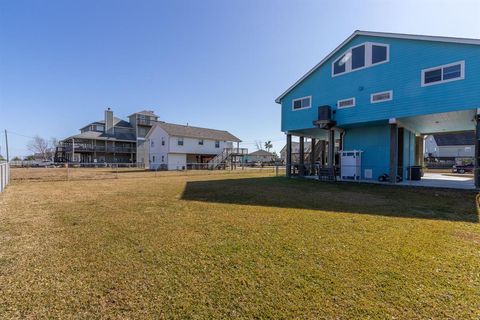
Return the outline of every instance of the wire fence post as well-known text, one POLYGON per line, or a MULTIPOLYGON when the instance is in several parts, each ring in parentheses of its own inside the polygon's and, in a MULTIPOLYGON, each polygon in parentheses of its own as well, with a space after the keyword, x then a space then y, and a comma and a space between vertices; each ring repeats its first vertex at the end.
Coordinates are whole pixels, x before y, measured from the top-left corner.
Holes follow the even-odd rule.
POLYGON ((65 166, 66 166, 66 178, 68 182, 70 180, 69 173, 69 165, 67 162, 65 166))

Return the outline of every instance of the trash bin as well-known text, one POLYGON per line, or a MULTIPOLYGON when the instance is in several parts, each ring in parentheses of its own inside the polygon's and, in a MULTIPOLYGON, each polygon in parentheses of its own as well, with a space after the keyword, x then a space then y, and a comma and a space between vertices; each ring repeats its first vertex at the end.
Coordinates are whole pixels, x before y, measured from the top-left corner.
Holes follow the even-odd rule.
POLYGON ((408 176, 409 180, 413 180, 416 181, 421 180, 422 174, 422 166, 409 166, 408 169, 408 176))

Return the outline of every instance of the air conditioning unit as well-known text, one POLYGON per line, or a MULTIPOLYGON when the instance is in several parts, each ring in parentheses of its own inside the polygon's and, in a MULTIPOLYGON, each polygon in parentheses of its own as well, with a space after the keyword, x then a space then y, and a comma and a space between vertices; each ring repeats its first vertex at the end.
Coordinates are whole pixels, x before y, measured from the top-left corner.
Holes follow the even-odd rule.
POLYGON ((326 105, 318 107, 318 119, 314 121, 313 122, 314 125, 322 129, 329 129, 335 126, 336 122, 332 118, 332 111, 330 106, 329 105, 326 105))

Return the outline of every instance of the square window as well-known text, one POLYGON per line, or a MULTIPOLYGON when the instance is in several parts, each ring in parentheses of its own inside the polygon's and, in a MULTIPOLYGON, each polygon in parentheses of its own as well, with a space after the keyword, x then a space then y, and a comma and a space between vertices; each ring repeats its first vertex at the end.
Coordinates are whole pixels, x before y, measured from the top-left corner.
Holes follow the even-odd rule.
POLYGON ((443 68, 443 80, 447 80, 451 79, 460 78, 461 76, 461 65, 459 64, 451 66, 450 66, 443 68))
POLYGON ((294 103, 294 109, 298 109, 302 108, 302 101, 300 100, 295 100, 294 103))
POLYGON ((198 141, 199 146, 200 145, 204 145, 204 140, 202 139, 198 141))
POLYGON ((363 45, 352 49, 352 70, 355 69, 357 69, 365 66, 365 46, 363 45))
POLYGON ((385 61, 387 60, 387 47, 385 46, 376 45, 372 45, 372 64, 373 64, 385 61))
POLYGON ((426 84, 441 81, 442 79, 442 70, 441 68, 439 69, 432 70, 430 71, 426 71, 424 75, 424 83, 426 84))
POLYGON ((179 146, 183 146, 184 144, 183 138, 179 138, 178 140, 178 144, 179 146))

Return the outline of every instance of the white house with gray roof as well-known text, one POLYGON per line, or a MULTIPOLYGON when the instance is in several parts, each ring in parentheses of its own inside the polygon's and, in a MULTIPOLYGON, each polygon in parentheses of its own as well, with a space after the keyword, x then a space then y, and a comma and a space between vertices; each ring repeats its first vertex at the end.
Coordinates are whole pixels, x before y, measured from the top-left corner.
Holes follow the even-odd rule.
POLYGON ((204 164, 204 168, 213 168, 230 160, 234 157, 248 153, 248 150, 239 148, 239 144, 241 140, 227 131, 161 122, 157 122, 152 128, 146 137, 149 148, 149 153, 150 169, 184 170, 188 167, 194 167, 200 164, 204 164))

